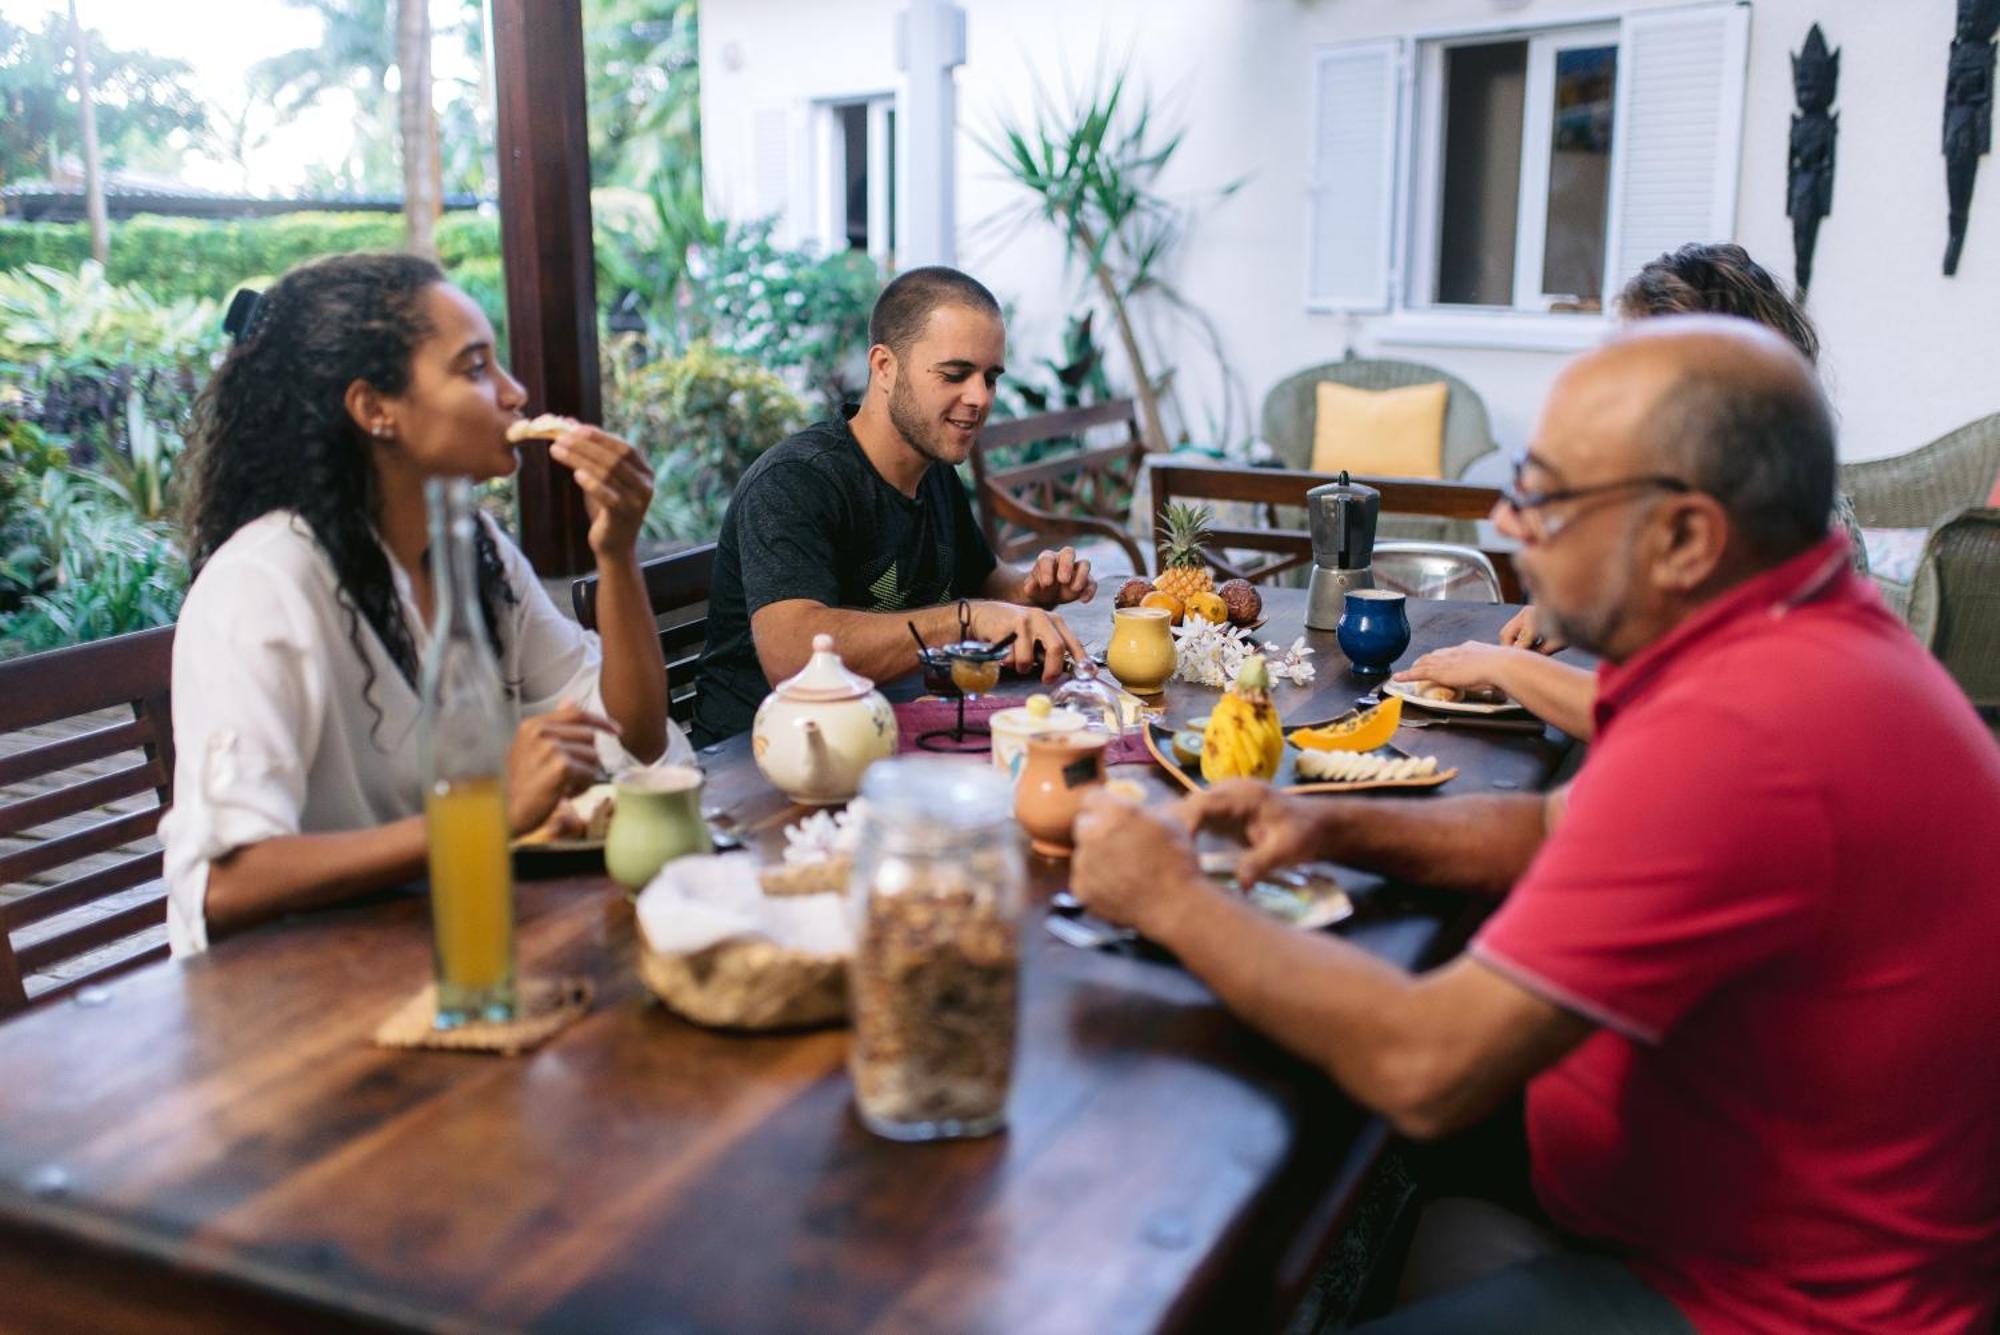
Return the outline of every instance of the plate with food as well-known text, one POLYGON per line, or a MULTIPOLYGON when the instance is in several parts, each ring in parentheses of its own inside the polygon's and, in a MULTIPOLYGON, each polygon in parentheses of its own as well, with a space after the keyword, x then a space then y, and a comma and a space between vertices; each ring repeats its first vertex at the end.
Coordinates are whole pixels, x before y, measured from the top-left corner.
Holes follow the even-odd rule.
MULTIPOLYGON (((1362 728, 1342 729, 1339 722, 1314 729, 1296 729, 1284 738, 1275 771, 1269 777, 1273 785, 1298 794, 1437 788, 1457 775, 1457 768, 1446 768, 1432 755, 1411 755, 1374 736, 1383 720, 1379 715, 1362 728)), ((1209 718, 1194 718, 1177 727, 1154 720, 1144 733, 1148 751, 1167 774, 1191 792, 1210 786, 1202 765, 1202 753, 1208 744, 1209 718)))
POLYGON ((600 783, 561 801, 543 824, 513 841, 511 848, 517 876, 547 876, 602 870, 605 841, 616 800, 614 784, 600 783))
MULTIPOLYGON (((1330 868, 1315 863, 1272 870, 1243 892, 1249 902, 1271 916, 1303 930, 1320 930, 1352 917, 1356 908, 1330 868)), ((1221 850, 1201 853, 1200 864, 1205 877, 1236 887, 1235 872, 1240 850, 1221 850)))
POLYGON ((1401 699, 1424 709, 1447 713, 1482 715, 1526 712, 1524 707, 1496 687, 1456 688, 1421 680, 1402 681, 1392 680, 1382 684, 1381 690, 1384 695, 1401 699))

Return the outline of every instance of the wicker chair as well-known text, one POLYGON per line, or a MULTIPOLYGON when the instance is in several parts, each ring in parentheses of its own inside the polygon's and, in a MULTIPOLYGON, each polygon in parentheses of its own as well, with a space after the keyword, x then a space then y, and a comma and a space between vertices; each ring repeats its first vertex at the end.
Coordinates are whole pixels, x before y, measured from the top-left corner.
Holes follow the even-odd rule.
POLYGON ((2000 475, 2000 413, 1960 428, 1919 449, 1898 456, 1843 465, 1840 471, 1841 486, 1853 500, 1859 524, 1875 528, 1920 528, 1930 530, 1912 581, 1907 585, 1876 576, 1885 598, 1949 669, 1977 704, 1990 711, 2000 706, 2000 511, 1983 507, 2000 475))
MULTIPOLYGON (((1326 380, 1367 390, 1382 390, 1443 382, 1448 388, 1443 435, 1442 473, 1445 480, 1460 479, 1469 465, 1495 449, 1486 408, 1477 392, 1464 382, 1434 366, 1397 360, 1349 357, 1343 360, 1305 369, 1279 382, 1266 395, 1261 412, 1261 435, 1289 469, 1306 470, 1312 466, 1317 384, 1326 380)), ((1398 516, 1381 521, 1380 537, 1477 544, 1477 527, 1473 521, 1398 516)))
POLYGON ((1920 640, 1932 650, 1989 720, 2000 720, 2000 507, 1964 509, 1931 531, 1911 588, 1907 619, 1920 640))

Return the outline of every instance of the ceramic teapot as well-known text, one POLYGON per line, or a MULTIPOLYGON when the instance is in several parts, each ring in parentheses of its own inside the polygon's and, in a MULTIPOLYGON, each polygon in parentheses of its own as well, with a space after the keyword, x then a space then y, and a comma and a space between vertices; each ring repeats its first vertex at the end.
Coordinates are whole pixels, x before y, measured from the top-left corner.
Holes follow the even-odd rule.
POLYGON ((872 762, 895 754, 898 736, 895 712, 869 679, 850 672, 835 652, 833 637, 823 634, 814 637, 812 658, 801 672, 778 685, 758 708, 752 727, 752 755, 765 778, 795 803, 827 806, 849 800, 858 792, 862 774, 872 762))

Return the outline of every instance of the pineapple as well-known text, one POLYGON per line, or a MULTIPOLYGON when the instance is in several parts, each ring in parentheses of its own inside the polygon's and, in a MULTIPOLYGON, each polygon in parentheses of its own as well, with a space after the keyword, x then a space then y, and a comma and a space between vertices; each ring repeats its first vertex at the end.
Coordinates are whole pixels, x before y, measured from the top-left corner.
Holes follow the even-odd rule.
POLYGON ((1213 592, 1214 580, 1204 555, 1208 534, 1209 510, 1205 507, 1174 503, 1167 508, 1165 516, 1166 536, 1161 548, 1161 573, 1154 583, 1158 591, 1171 594, 1184 605, 1193 595, 1213 592))

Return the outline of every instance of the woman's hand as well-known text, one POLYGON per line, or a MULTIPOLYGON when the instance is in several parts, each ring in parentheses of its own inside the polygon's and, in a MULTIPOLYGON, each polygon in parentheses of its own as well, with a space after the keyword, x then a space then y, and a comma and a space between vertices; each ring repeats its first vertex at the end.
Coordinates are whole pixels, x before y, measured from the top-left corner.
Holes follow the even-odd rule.
POLYGON ((1532 605, 1520 609, 1502 628, 1498 641, 1501 646, 1529 650, 1545 654, 1553 654, 1567 646, 1561 638, 1539 628, 1537 613, 1532 605))
POLYGON ((590 526, 587 539, 594 554, 601 558, 621 559, 634 553, 640 528, 652 500, 654 477, 643 455, 629 443, 596 427, 583 425, 564 433, 551 444, 551 458, 570 469, 583 495, 590 526))
POLYGON ((1394 674, 1397 681, 1426 681, 1461 690, 1490 686, 1512 695, 1508 682, 1503 680, 1510 662, 1532 651, 1468 640, 1458 645, 1427 652, 1405 669, 1394 674))
POLYGON ((539 827, 564 797, 584 789, 594 781, 600 765, 594 738, 601 732, 616 734, 621 730, 615 722, 566 703, 547 714, 524 720, 517 729, 507 762, 510 831, 517 836, 539 827))

